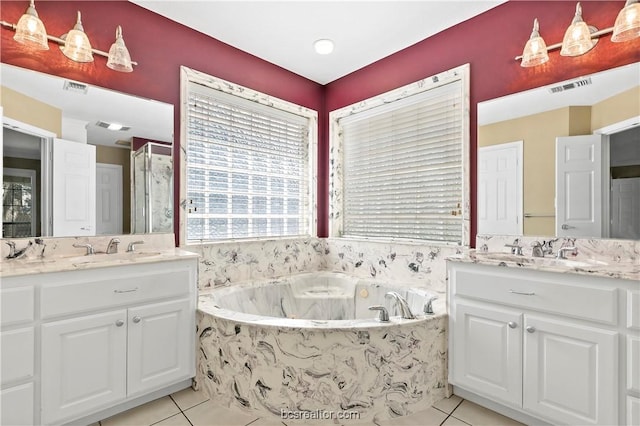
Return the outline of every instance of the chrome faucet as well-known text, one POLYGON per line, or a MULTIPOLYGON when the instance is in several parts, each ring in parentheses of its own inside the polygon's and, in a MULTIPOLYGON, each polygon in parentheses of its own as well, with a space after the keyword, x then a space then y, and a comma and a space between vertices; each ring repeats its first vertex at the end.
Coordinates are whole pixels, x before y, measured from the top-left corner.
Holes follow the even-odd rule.
POLYGON ((426 315, 432 315, 434 314, 433 307, 433 301, 439 298, 436 296, 431 296, 427 301, 424 306, 423 310, 426 315))
POLYGON ((520 245, 520 241, 517 237, 512 244, 505 244, 505 247, 507 247, 511 248, 511 254, 518 255, 523 255, 522 248, 524 248, 520 245))
POLYGON ((569 247, 563 247, 559 248, 556 257, 556 259, 566 259, 566 257, 565 253, 570 252, 574 255, 577 255, 577 248, 573 246, 569 247))
POLYGON ((390 297, 394 299, 399 308, 401 313, 401 317, 404 319, 415 319, 415 317, 410 310, 409 306, 405 298, 398 293, 394 291, 390 291, 385 294, 385 297, 390 297))
POLYGON ((144 241, 133 241, 135 242, 130 242, 128 245, 127 252, 135 252, 135 246, 140 244, 144 244, 144 241))
POLYGON ((111 254, 119 252, 118 251, 118 245, 121 241, 117 238, 112 238, 108 244, 106 251, 107 254, 111 254))
POLYGON ((95 251, 92 245, 87 243, 85 244, 75 243, 74 242, 73 247, 78 248, 86 248, 86 255, 91 255, 95 254, 95 251))
POLYGON ((380 312, 379 315, 378 320, 381 322, 389 322, 389 316, 387 310, 384 306, 380 305, 375 305, 367 307, 370 310, 376 310, 380 312))

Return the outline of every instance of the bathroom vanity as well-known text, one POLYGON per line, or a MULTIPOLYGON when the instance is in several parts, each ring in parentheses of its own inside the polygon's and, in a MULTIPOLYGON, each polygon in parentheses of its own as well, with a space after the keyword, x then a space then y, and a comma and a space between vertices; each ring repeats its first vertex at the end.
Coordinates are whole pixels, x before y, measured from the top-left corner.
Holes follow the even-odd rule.
POLYGON ((449 380, 456 394, 529 424, 536 423, 587 425, 640 425, 640 285, 637 265, 604 265, 600 262, 526 258, 505 254, 459 257, 448 262, 449 286, 449 380))
POLYGON ((175 249, 149 253, 126 253, 57 259, 17 260, 3 263, 1 292, 2 386, 1 392, 2 418, 0 423, 14 425, 90 423, 137 405, 189 386, 195 373, 195 321, 197 264, 196 255, 175 249))

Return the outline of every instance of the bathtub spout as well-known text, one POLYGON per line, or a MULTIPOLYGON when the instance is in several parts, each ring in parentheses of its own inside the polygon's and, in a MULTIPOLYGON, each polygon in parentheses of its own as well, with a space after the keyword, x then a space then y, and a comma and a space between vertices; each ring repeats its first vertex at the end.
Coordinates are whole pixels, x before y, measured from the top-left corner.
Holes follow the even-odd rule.
POLYGON ((390 291, 385 294, 385 297, 390 297, 394 299, 399 307, 401 314, 402 319, 415 319, 415 316, 413 315, 405 298, 398 293, 394 291, 390 291))

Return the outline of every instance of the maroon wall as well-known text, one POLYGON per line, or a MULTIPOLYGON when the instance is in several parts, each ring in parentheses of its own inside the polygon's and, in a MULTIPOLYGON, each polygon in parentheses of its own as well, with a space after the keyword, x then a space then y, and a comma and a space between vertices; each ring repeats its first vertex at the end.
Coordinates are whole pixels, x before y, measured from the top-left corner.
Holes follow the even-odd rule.
MULTIPOLYGON (((174 153, 178 161, 180 119, 179 98, 179 66, 183 65, 319 111, 318 206, 318 236, 326 236, 328 231, 328 111, 333 110, 466 63, 471 63, 471 88, 472 236, 476 228, 475 218, 476 104, 481 101, 640 60, 640 40, 624 43, 612 43, 609 36, 604 36, 592 52, 578 58, 562 58, 557 51, 550 53, 551 61, 540 67, 524 69, 513 58, 520 53, 531 31, 533 17, 540 19, 541 33, 549 45, 559 42, 575 11, 575 1, 510 1, 470 20, 451 28, 323 87, 297 75, 125 1, 41 1, 36 2, 36 7, 50 34, 57 35, 67 32, 74 23, 76 10, 82 10, 85 29, 96 49, 107 50, 113 41, 116 25, 122 25, 125 40, 134 60, 140 63, 131 74, 118 73, 105 67, 106 59, 98 56, 93 64, 79 64, 66 59, 52 43, 48 52, 29 52, 21 45, 12 41, 13 31, 1 29, 1 61, 173 104, 175 108, 174 124, 175 140, 174 153)), ((601 29, 611 26, 625 1, 583 1, 583 16, 588 23, 601 29)), ((2 20, 16 23, 29 3, 25 1, 1 1, 0 16, 2 20)), ((176 162, 176 199, 180 173, 176 162)), ((176 234, 180 232, 176 216, 175 223, 176 234)))
MULTIPOLYGON (((331 111, 466 63, 470 63, 471 147, 471 193, 472 219, 471 236, 475 235, 476 229, 475 211, 476 199, 476 106, 479 102, 582 75, 631 63, 640 60, 640 39, 624 43, 612 43, 609 36, 604 36, 592 51, 583 56, 571 58, 560 57, 559 51, 550 52, 550 61, 542 66, 531 68, 522 68, 514 58, 522 53, 523 47, 531 32, 534 17, 540 20, 540 32, 548 45, 560 42, 575 13, 575 1, 510 1, 491 10, 331 83, 326 86, 326 110, 331 111)), ((624 5, 624 1, 582 1, 583 17, 587 23, 601 29, 613 26, 617 14, 624 5)), ((325 144, 326 151, 322 153, 325 162, 329 151, 325 144)))
MULTIPOLYGON (((180 173, 179 167, 180 97, 180 66, 183 65, 209 74, 321 112, 324 90, 323 86, 302 77, 126 1, 36 1, 36 8, 49 34, 58 36, 69 31, 75 22, 77 9, 81 11, 83 26, 94 48, 108 51, 115 38, 116 25, 122 25, 124 39, 134 61, 139 63, 132 73, 120 73, 106 68, 106 58, 95 56, 94 63, 80 64, 67 59, 53 43, 49 43, 50 51, 30 51, 12 39, 14 32, 5 28, 1 28, 1 61, 7 63, 128 93, 169 103, 174 105, 174 153, 176 160, 176 187, 175 194, 177 204, 180 173)), ((17 22, 28 6, 28 1, 1 1, 0 8, 0 19, 13 23, 17 22)), ((177 236, 179 231, 177 214, 173 224, 177 236)))

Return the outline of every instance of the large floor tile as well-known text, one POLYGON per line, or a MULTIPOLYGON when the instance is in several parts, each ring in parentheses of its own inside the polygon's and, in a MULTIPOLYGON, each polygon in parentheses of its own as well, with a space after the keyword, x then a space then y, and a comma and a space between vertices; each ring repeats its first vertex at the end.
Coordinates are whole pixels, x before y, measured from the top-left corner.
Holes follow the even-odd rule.
POLYGON ((190 387, 175 393, 171 395, 172 399, 173 399, 180 409, 184 411, 208 400, 209 399, 205 392, 201 390, 195 391, 190 387))
POLYGON ((378 422, 380 426, 438 426, 447 418, 447 414, 443 413, 443 412, 432 407, 429 407, 428 409, 406 416, 399 417, 378 422))
POLYGON ((469 426, 468 424, 452 416, 451 416, 441 425, 444 426, 469 426))
POLYGON ((214 404, 212 400, 195 406, 183 412, 194 426, 245 426, 258 419, 258 415, 252 415, 242 412, 238 409, 234 410, 214 404))
POLYGON ((253 422, 248 425, 249 426, 286 426, 284 422, 277 420, 279 419, 265 418, 259 418, 253 422))
POLYGON ((100 422, 102 426, 148 426, 166 419, 181 412, 178 406, 167 396, 144 404, 108 418, 100 422))
POLYGON ((469 401, 465 400, 453 411, 452 416, 474 426, 523 426, 523 424, 483 407, 469 401))
POLYGON ((456 395, 453 395, 449 398, 445 398, 433 404, 433 408, 434 407, 448 414, 449 414, 462 402, 462 398, 456 395))
POLYGON ((184 415, 185 414, 180 413, 178 414, 173 416, 153 425, 154 426, 191 426, 191 424, 184 415))

